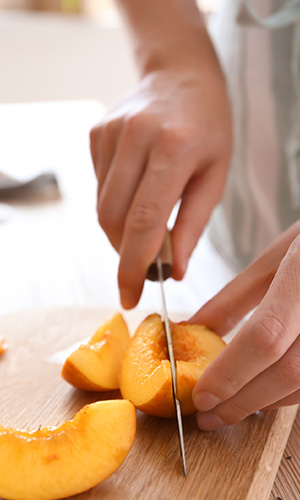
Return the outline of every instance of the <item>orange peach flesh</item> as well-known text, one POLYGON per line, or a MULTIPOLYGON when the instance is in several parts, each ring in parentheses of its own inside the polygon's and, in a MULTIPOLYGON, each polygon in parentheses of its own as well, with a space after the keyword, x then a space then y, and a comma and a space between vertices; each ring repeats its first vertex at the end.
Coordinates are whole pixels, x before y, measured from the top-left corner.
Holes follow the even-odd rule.
POLYGON ((74 386, 80 389, 92 391, 107 391, 119 388, 119 372, 122 360, 129 343, 130 338, 127 326, 121 314, 117 313, 97 329, 96 332, 90 339, 86 345, 81 345, 79 348, 72 352, 65 362, 62 369, 62 375, 64 379, 74 386))
POLYGON ((56 428, 45 428, 32 432, 0 427, 0 496, 4 498, 12 498, 16 500, 46 500, 64 498, 85 491, 102 481, 116 470, 126 457, 133 443, 136 429, 136 420, 135 409, 131 402, 121 400, 95 402, 82 408, 75 416, 73 420, 68 421, 56 428))
POLYGON ((1 337, 0 338, 0 355, 4 354, 8 349, 8 345, 5 339, 1 337))
MULTIPOLYGON (((120 379, 120 387, 123 397, 132 401, 139 410, 156 416, 171 417, 175 415, 172 393, 171 374, 170 362, 168 358, 165 336, 160 316, 153 314, 144 320, 137 330, 131 341, 122 363, 120 379)), ((178 397, 181 403, 182 414, 187 415, 196 412, 191 396, 194 385, 200 376, 207 367, 223 349, 225 344, 218 335, 203 326, 195 325, 170 323, 175 361, 176 360, 178 397)))

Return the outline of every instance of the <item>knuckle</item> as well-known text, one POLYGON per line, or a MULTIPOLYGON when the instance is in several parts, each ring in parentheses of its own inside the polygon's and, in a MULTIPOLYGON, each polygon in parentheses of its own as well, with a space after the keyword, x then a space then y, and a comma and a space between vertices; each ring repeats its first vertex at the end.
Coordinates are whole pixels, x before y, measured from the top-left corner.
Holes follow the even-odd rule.
POLYGON ((105 131, 106 136, 109 136, 107 137, 114 135, 117 131, 120 125, 118 119, 108 119, 107 121, 103 123, 103 128, 105 131))
POLYGON ((144 113, 138 113, 140 114, 136 114, 129 116, 126 118, 124 127, 125 129, 125 133, 129 139, 138 135, 140 135, 143 130, 145 130, 149 122, 149 117, 144 113))
POLYGON ((176 157, 183 154, 191 143, 192 142, 190 130, 185 126, 166 126, 161 128, 159 136, 159 144, 161 152, 166 156, 176 157))
POLYGON ((227 399, 230 398, 237 393, 240 389, 240 384, 238 380, 233 378, 230 374, 226 373, 222 373, 222 380, 224 395, 223 399, 227 399))
POLYGON ((241 421, 251 414, 252 412, 249 408, 239 401, 237 400, 231 402, 228 411, 224 417, 224 421, 229 425, 231 425, 241 421))
POLYGON ((286 328, 283 322, 275 314, 270 312, 263 317, 259 323, 255 325, 252 335, 252 341, 255 351, 261 355, 266 356, 267 359, 279 359, 284 352, 284 340, 286 332, 286 328))
POLYGON ((90 139, 90 143, 93 144, 97 143, 101 138, 107 139, 107 138, 112 136, 118 131, 120 124, 120 120, 116 118, 112 118, 106 117, 103 121, 95 125, 90 131, 89 135, 90 139))
POLYGON ((131 231, 135 232, 148 231, 153 229, 158 226, 159 218, 159 208, 157 204, 153 203, 142 203, 133 207, 129 215, 128 222, 129 227, 131 231))
POLYGON ((164 161, 163 158, 157 158, 157 161, 151 163, 151 169, 149 169, 149 175, 151 180, 151 184, 159 187, 160 192, 166 192, 170 185, 170 177, 173 177, 177 174, 174 170, 174 162, 171 166, 168 158, 168 161, 164 161))

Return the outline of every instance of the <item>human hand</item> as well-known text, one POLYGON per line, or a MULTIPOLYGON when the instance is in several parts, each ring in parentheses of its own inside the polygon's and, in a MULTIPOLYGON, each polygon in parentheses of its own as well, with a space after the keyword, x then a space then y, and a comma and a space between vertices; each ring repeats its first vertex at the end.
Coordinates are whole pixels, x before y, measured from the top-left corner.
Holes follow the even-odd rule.
POLYGON ((178 280, 183 277, 189 258, 214 207, 220 199, 224 188, 231 150, 231 114, 225 84, 218 63, 214 60, 199 68, 193 64, 173 66, 168 69, 153 71, 144 77, 134 90, 127 95, 117 107, 108 113, 103 122, 91 131, 91 151, 98 183, 98 218, 111 243, 120 255, 119 273, 118 277, 122 305, 126 308, 134 307, 139 300, 148 268, 160 249, 170 214, 177 201, 181 199, 181 205, 172 233, 173 263, 173 277, 178 280))
POLYGON ((199 428, 203 430, 215 430, 223 426, 237 423, 258 410, 276 408, 300 403, 300 300, 300 223, 296 223, 284 233, 279 238, 263 255, 241 273, 218 294, 211 300, 190 320, 192 323, 205 324, 221 335, 225 334, 259 303, 257 309, 222 352, 206 370, 194 387, 193 400, 198 412, 197 419, 199 428))

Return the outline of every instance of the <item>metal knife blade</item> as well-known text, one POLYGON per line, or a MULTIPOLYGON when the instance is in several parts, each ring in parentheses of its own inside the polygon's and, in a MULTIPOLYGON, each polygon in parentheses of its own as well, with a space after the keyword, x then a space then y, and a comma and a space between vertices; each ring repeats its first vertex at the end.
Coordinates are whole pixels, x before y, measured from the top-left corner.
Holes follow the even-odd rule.
POLYGON ((177 397, 177 387, 176 366, 174 356, 171 333, 169 321, 167 313, 166 302, 163 283, 163 276, 162 263, 160 254, 159 253, 156 260, 158 275, 158 280, 160 284, 162 300, 162 321, 164 326, 167 342, 168 352, 171 366, 172 384, 173 395, 174 403, 175 408, 178 427, 178 432, 182 462, 183 472, 184 476, 187 476, 185 452, 183 429, 182 417, 180 403, 177 397))

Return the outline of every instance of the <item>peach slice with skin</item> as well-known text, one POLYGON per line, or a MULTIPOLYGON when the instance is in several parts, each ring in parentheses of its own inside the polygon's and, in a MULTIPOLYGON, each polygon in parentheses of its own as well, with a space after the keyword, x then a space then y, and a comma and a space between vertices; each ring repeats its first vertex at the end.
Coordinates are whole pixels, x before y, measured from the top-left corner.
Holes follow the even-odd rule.
POLYGON ((75 416, 73 420, 68 421, 56 428, 46 428, 32 432, 0 427, 0 496, 5 499, 24 500, 45 500, 65 498, 82 492, 95 486, 114 472, 121 464, 130 450, 134 440, 136 428, 136 412, 132 403, 124 400, 100 401, 83 407, 75 416))
MULTIPOLYGON (((159 315, 154 314, 149 316, 141 323, 131 341, 123 360, 120 375, 120 388, 123 397, 132 401, 137 408, 145 413, 161 417, 175 417, 175 412, 172 393, 171 367, 167 352, 167 345, 162 322, 159 315)), ((175 324, 170 322, 173 347, 176 364, 178 397, 183 415, 189 415, 196 411, 192 401, 192 391, 196 382, 207 367, 225 347, 225 342, 215 333, 203 326, 185 323, 175 324)))
POLYGON ((5 353, 8 349, 8 345, 6 341, 3 337, 0 337, 0 356, 5 353))
POLYGON ((126 324, 121 314, 117 312, 115 315, 98 328, 96 332, 90 339, 87 344, 83 344, 70 355, 66 360, 62 369, 62 377, 68 382, 77 388, 90 391, 107 391, 119 388, 119 373, 122 360, 125 352, 129 344, 130 338, 129 332, 126 324))

